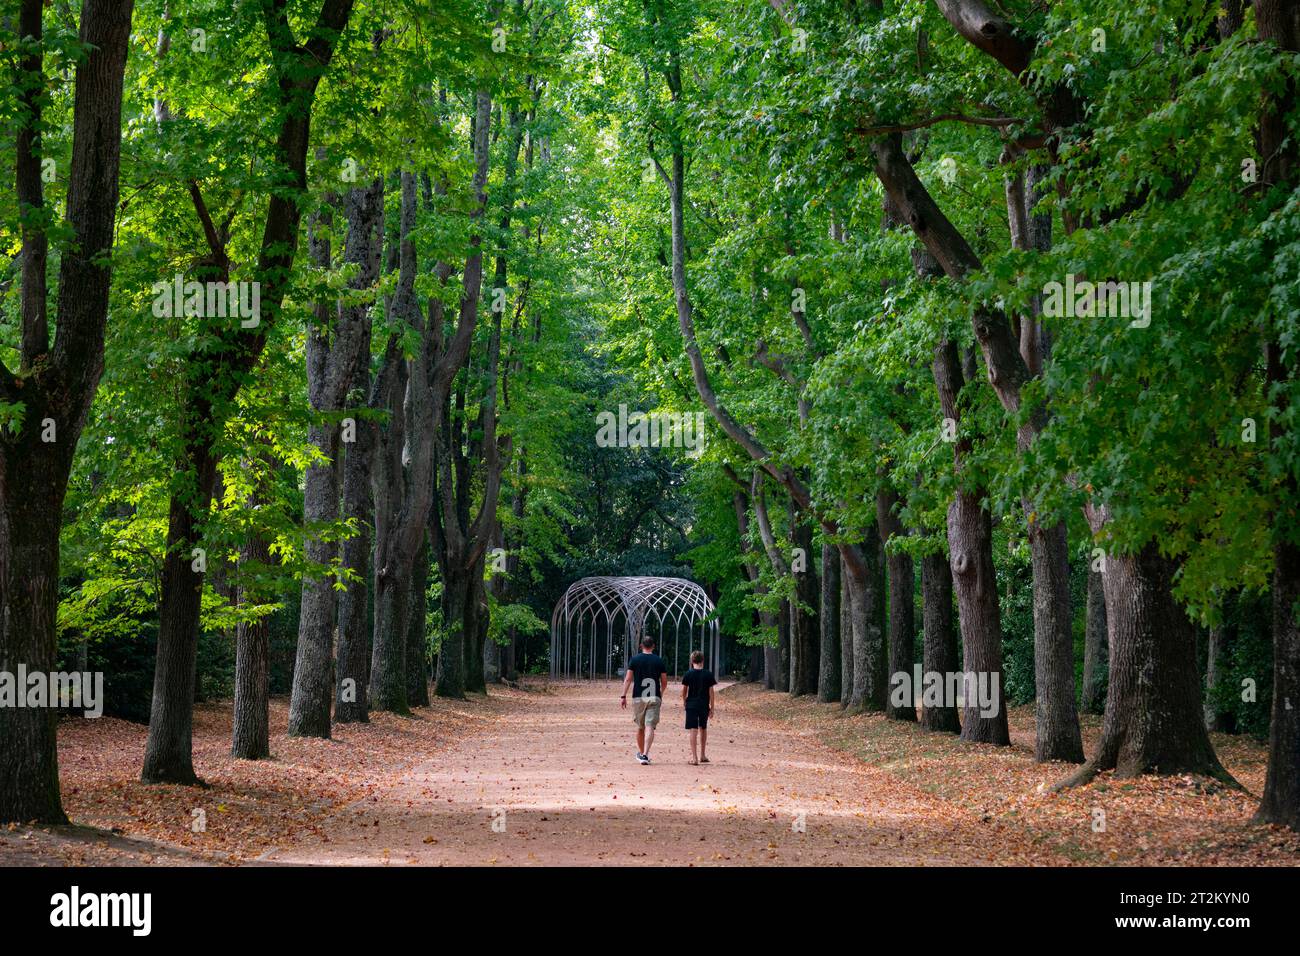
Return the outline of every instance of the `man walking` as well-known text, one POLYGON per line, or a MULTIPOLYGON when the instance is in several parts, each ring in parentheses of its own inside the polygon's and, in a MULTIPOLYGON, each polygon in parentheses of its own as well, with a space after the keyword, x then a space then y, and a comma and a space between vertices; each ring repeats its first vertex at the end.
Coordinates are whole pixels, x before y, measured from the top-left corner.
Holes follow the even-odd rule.
POLYGON ((654 637, 646 636, 641 641, 642 651, 629 660, 625 675, 620 708, 626 710, 629 685, 635 684, 636 690, 633 707, 633 715, 637 728, 637 760, 644 765, 651 763, 649 754, 660 715, 662 696, 667 684, 667 668, 662 658, 654 652, 655 642, 654 637))
POLYGON ((685 726, 690 735, 691 757, 690 764, 694 766, 703 763, 709 763, 706 753, 708 720, 713 715, 715 703, 715 686, 717 682, 711 671, 704 668, 704 658, 701 651, 692 651, 690 659, 691 666, 682 679, 682 696, 686 717, 685 726), (697 734, 699 746, 697 752, 697 734))

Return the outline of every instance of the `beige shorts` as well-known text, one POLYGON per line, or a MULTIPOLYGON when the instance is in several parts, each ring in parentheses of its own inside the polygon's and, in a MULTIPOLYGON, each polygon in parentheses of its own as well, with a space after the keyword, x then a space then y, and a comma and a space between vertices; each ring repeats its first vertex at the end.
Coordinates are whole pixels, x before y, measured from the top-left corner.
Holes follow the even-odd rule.
POLYGON ((660 718, 661 699, 657 697, 653 698, 646 698, 636 697, 633 701, 633 718, 638 728, 648 726, 654 729, 658 725, 660 718))

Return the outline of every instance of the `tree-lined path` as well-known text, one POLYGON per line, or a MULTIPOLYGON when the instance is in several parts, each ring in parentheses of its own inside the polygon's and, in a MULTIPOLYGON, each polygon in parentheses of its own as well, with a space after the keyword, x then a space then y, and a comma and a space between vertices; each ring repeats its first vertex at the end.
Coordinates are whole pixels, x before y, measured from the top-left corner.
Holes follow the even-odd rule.
POLYGON ((1162 0, 1154 4, 961 0, 274 0, 230 5, 178 0, 18 0, 0 20, 0 171, 0 392, 0 860, 28 839, 78 863, 74 826, 107 853, 115 836, 214 862, 1193 862, 1300 862, 1300 23, 1300 0, 1162 0), (709 768, 689 768, 674 700, 651 769, 632 761, 631 723, 609 685, 548 683, 542 675, 612 674, 645 628, 675 660, 689 642, 664 629, 698 631, 706 664, 728 687, 709 768), (653 622, 629 589, 572 618, 575 581, 693 582, 691 619, 678 589, 653 622))
POLYGON ((691 767, 676 685, 670 685, 649 767, 634 761, 630 712, 617 709, 618 682, 557 684, 496 718, 494 727, 413 768, 395 785, 343 810, 307 841, 264 855, 266 860, 280 863, 529 865, 644 864, 962 864, 982 861, 966 840, 978 826, 978 815, 960 812, 886 774, 846 758, 744 708, 730 709, 725 690, 711 732, 711 764, 691 767), (494 816, 505 821, 505 831, 492 830, 494 816), (801 833, 794 826, 801 812, 805 828, 801 833))

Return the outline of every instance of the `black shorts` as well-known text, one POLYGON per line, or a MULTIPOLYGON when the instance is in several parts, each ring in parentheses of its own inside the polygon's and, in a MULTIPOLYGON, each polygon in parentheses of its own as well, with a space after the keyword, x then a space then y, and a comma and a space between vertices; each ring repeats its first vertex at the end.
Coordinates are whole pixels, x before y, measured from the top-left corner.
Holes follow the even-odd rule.
POLYGON ((699 710, 687 709, 685 712, 686 716, 685 729, 707 729, 708 717, 708 710, 699 710))

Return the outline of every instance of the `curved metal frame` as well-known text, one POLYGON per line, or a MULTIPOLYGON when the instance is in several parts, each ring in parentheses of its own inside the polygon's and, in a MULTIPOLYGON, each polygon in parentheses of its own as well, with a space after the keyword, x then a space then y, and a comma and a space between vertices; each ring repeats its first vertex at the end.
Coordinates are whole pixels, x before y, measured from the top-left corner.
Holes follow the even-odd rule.
POLYGON ((671 625, 674 644, 669 669, 676 673, 682 624, 687 627, 686 661, 691 651, 699 648, 705 655, 705 665, 719 674, 722 670, 720 629, 713 604, 699 585, 687 579, 643 576, 637 577, 588 577, 571 584, 554 609, 551 622, 551 677, 597 677, 601 669, 597 626, 604 623, 604 678, 615 676, 613 665, 616 650, 622 650, 622 671, 649 624, 662 655, 665 625, 671 625), (615 626, 621 617, 623 624, 623 641, 615 647, 615 626))

